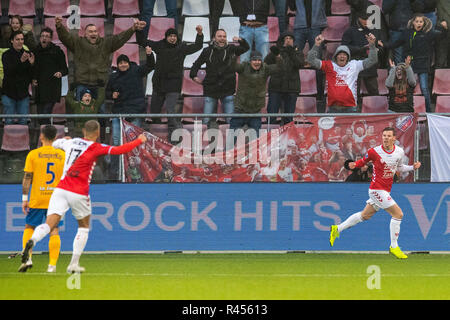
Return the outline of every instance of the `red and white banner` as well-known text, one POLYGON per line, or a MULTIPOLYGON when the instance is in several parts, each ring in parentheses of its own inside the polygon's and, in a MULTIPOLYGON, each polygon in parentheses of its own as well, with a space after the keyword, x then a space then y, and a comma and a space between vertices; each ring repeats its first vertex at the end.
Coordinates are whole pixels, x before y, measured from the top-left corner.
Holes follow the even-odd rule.
MULTIPOLYGON (((213 129, 202 131, 205 127, 200 124, 191 131, 179 129, 178 135, 183 137, 182 143, 175 146, 146 131, 147 142, 124 156, 125 182, 280 182, 345 181, 351 171, 344 169, 344 162, 348 159, 357 160, 364 156, 368 149, 381 144, 381 132, 386 127, 396 128, 397 144, 405 150, 405 163, 412 164, 414 157, 414 134, 417 118, 412 114, 392 114, 392 115, 321 117, 304 117, 301 124, 290 123, 278 129, 260 132, 258 139, 255 132, 245 131, 251 142, 245 143, 245 136, 234 131, 213 129)), ((123 120, 123 143, 133 140, 144 130, 123 120)), ((413 174, 409 172, 399 176, 399 181, 413 181, 413 174)))

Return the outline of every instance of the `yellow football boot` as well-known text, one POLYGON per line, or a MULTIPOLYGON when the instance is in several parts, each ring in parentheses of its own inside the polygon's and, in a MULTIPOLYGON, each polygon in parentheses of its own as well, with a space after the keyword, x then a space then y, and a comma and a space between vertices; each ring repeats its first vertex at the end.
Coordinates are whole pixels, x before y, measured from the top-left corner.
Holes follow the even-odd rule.
POLYGON ((390 247, 390 253, 394 255, 396 257, 400 259, 406 259, 409 257, 403 253, 400 248, 400 246, 399 248, 398 246, 394 248, 390 247))
POLYGON ((330 239, 329 237, 330 245, 333 246, 334 244, 334 242, 336 238, 339 238, 339 234, 337 225, 332 225, 330 231, 330 239))

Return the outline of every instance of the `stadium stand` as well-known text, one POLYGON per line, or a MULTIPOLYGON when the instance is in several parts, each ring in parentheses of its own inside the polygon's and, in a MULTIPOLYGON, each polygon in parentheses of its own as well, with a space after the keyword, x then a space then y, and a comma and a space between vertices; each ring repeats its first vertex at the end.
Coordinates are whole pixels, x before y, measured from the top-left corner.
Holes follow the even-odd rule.
POLYGON ((115 67, 117 66, 116 61, 118 56, 122 54, 124 54, 128 56, 130 60, 138 64, 139 65, 140 64, 139 47, 137 44, 131 43, 126 43, 126 44, 116 51, 114 52, 112 60, 112 66, 115 67))
POLYGON ((278 19, 277 17, 269 16, 267 22, 267 24, 269 32, 269 42, 275 42, 278 40, 280 32, 279 29, 278 19))
POLYGON ((301 96, 297 98, 296 104, 295 113, 317 113, 317 108, 316 97, 305 97, 301 96))
MULTIPOLYGON (((204 97, 202 96, 186 96, 188 97, 184 97, 183 106, 183 113, 188 114, 201 113, 199 114, 203 113, 204 105, 204 97)), ((192 122, 196 119, 195 118, 189 117, 185 118, 182 118, 182 121, 187 122, 192 122)))
POLYGON ((351 13, 351 8, 348 4, 346 0, 333 0, 331 6, 331 13, 334 15, 347 15, 351 13))
POLYGON ((437 96, 436 103, 435 113, 450 113, 450 96, 446 96, 442 95, 443 96, 437 96))
POLYGON ((432 94, 437 95, 446 95, 450 94, 450 69, 436 69, 434 73, 434 81, 432 90, 432 94))
POLYGON ((112 10, 112 14, 115 16, 135 16, 139 15, 140 11, 139 10, 139 4, 138 0, 115 0, 113 1, 112 10))
POLYGON ((35 0, 10 0, 9 2, 8 15, 10 16, 15 15, 19 15, 23 17, 31 17, 36 15, 36 11, 35 0))
POLYGON ((45 16, 66 16, 70 14, 66 11, 70 5, 70 0, 45 0, 44 3, 44 8, 43 12, 45 16))
POLYGON ((173 18, 161 17, 152 17, 148 35, 148 39, 152 41, 160 41, 158 40, 164 39, 165 31, 170 28, 174 28, 175 24, 174 20, 173 18))
POLYGON ((3 129, 3 133, 1 149, 7 151, 13 151, 13 152, 30 150, 30 140, 29 127, 26 125, 11 124, 13 125, 5 125, 3 129))
MULTIPOLYGON (((118 34, 132 27, 134 22, 132 18, 128 17, 127 18, 121 17, 119 18, 115 18, 114 20, 113 35, 118 34)), ((136 41, 136 37, 135 32, 133 35, 127 42, 135 43, 136 41)))
POLYGON ((414 101, 414 111, 417 113, 425 113, 426 111, 425 100, 424 96, 416 95, 413 97, 414 101))
POLYGON ((183 1, 182 10, 182 16, 208 16, 209 14, 209 5, 208 1, 186 0, 183 1))
MULTIPOLYGON (((189 75, 190 71, 191 70, 187 69, 185 71, 184 69, 184 74, 182 88, 182 93, 183 95, 194 96, 202 96, 203 94, 203 86, 195 82, 191 79, 189 75)), ((202 80, 203 80, 206 74, 205 70, 199 70, 198 74, 196 75, 202 80)))
POLYGON ((227 35, 227 41, 230 42, 232 41, 233 37, 239 37, 239 30, 240 28, 239 17, 236 17, 233 16, 229 17, 221 17, 219 20, 219 29, 223 29, 226 31, 227 35))
POLYGON ((388 101, 387 96, 364 96, 362 99, 362 113, 384 113, 388 111, 388 101))
POLYGON ((300 95, 316 95, 317 93, 316 74, 316 70, 310 69, 301 69, 299 70, 301 85, 301 90, 300 95))
POLYGON ((209 18, 207 17, 201 17, 195 16, 197 17, 187 17, 185 18, 183 31, 182 37, 182 41, 194 43, 195 41, 197 33, 196 28, 197 25, 201 25, 203 28, 204 39, 203 42, 208 42, 211 40, 210 37, 210 33, 209 18))
MULTIPOLYGON (((66 106, 64 97, 61 97, 61 100, 54 105, 52 112, 52 114, 57 114, 61 115, 62 114, 66 114, 66 106)), ((56 117, 58 118, 53 118, 53 122, 56 123, 64 123, 68 120, 66 118, 56 117)))
POLYGON ((327 16, 328 27, 324 29, 323 33, 322 34, 324 37, 326 41, 333 41, 337 42, 342 40, 343 33, 344 33, 346 29, 350 26, 350 21, 348 16, 329 16, 328 18, 327 16))
POLYGON ((105 4, 103 0, 80 0, 79 2, 79 6, 81 11, 81 15, 84 16, 104 16, 106 15, 105 4))

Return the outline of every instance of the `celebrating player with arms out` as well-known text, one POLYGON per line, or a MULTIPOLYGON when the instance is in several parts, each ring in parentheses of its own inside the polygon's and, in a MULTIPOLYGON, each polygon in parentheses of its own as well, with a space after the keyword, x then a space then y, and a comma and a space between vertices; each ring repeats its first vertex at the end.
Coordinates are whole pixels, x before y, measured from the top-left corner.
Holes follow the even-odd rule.
POLYGON ((53 144, 53 147, 64 150, 66 155, 63 175, 60 182, 50 198, 46 223, 39 225, 35 230, 30 240, 27 242, 22 254, 22 264, 18 271, 25 267, 30 251, 35 245, 55 228, 68 209, 72 209, 72 213, 78 222, 78 230, 73 243, 73 252, 71 261, 67 269, 67 273, 80 273, 84 271, 83 267, 79 266, 79 260, 88 239, 90 217, 92 209, 89 194, 89 187, 94 167, 99 156, 110 154, 117 155, 126 153, 148 140, 144 134, 139 135, 137 139, 123 145, 114 147, 108 145, 100 144, 96 142, 100 134, 100 126, 98 122, 94 120, 90 120, 85 123, 83 130, 84 138, 77 138, 71 139, 68 137, 56 140, 53 144))
POLYGON ((416 162, 412 165, 405 165, 401 162, 404 155, 404 149, 394 145, 396 138, 395 133, 395 129, 391 127, 386 127, 382 133, 382 145, 370 149, 363 159, 348 164, 350 169, 359 168, 372 161, 374 170, 371 183, 369 189, 369 199, 366 206, 362 212, 355 213, 349 217, 342 223, 338 225, 332 225, 330 235, 330 243, 333 247, 335 239, 339 236, 341 232, 363 221, 370 219, 379 209, 383 209, 389 213, 392 217, 390 223, 390 236, 391 240, 390 251, 395 257, 406 260, 407 256, 400 249, 397 242, 399 235, 401 222, 403 217, 403 213, 401 209, 390 195, 394 177, 397 171, 402 172, 415 170, 421 167, 421 162, 416 162))
MULTIPOLYGON (((24 171, 24 176, 22 184, 22 208, 23 212, 26 216, 26 223, 22 240, 24 249, 28 241, 31 237, 35 228, 43 222, 46 216, 50 198, 53 191, 59 182, 63 171, 65 155, 63 151, 53 148, 52 144, 55 139, 57 132, 56 128, 51 125, 46 125, 42 130, 39 138, 42 143, 41 147, 30 152, 27 156, 24 171), (30 198, 27 197, 30 191, 31 186, 30 198)), ((59 255, 61 242, 58 232, 58 225, 51 232, 48 246, 49 248, 49 263, 47 272, 56 272, 56 265, 59 255)), ((29 257, 24 266, 21 266, 20 272, 25 272, 32 267, 31 251, 29 257)))

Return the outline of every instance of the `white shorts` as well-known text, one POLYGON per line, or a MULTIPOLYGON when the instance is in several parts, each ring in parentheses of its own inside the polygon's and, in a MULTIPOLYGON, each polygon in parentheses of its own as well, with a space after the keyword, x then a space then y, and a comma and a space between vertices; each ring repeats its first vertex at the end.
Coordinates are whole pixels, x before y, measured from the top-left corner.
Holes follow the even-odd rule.
POLYGON ((369 189, 369 199, 365 202, 368 204, 372 205, 373 208, 377 211, 381 209, 386 209, 396 204, 395 199, 394 201, 390 195, 390 193, 384 190, 373 190, 369 189))
POLYGON ((49 216, 50 214, 58 214, 63 218, 68 209, 72 209, 72 214, 78 221, 90 215, 92 211, 91 202, 89 196, 79 194, 68 191, 60 188, 56 188, 51 196, 47 212, 49 216))

